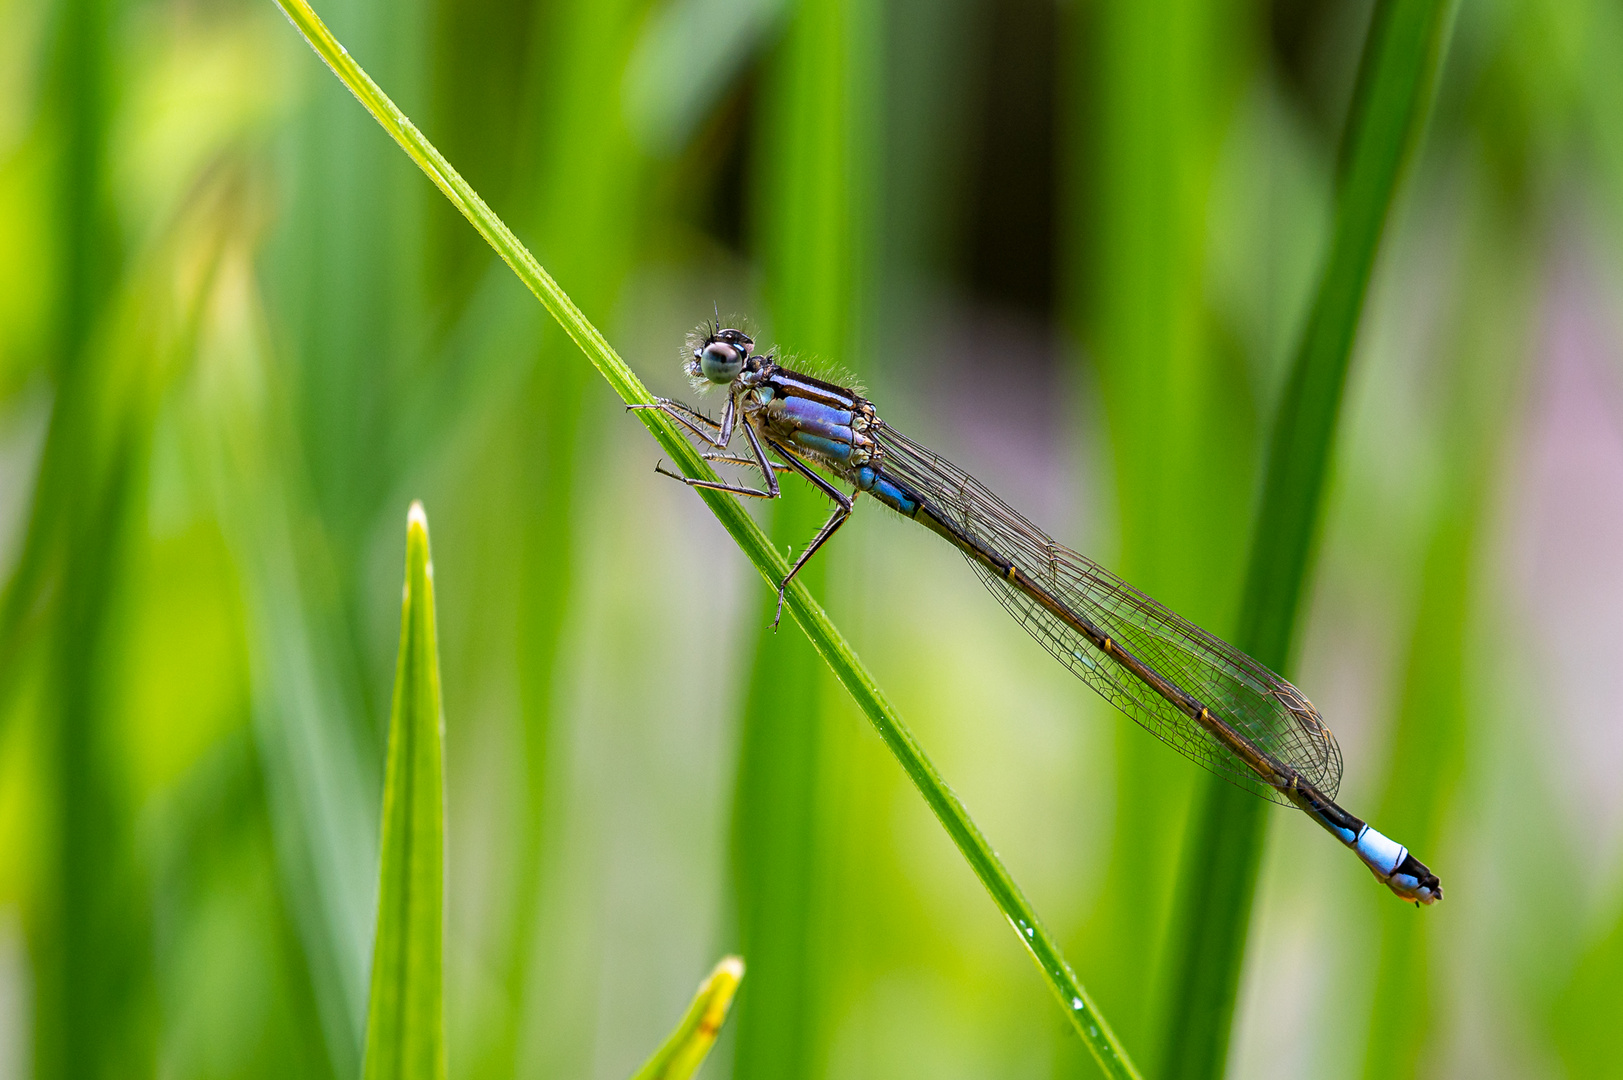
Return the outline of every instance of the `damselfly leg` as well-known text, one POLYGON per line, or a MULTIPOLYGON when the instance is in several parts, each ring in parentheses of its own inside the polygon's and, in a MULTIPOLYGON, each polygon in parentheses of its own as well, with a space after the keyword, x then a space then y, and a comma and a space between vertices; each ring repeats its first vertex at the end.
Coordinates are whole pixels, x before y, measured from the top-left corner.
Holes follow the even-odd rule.
POLYGON ((779 585, 776 611, 772 626, 776 628, 781 619, 782 606, 788 585, 807 562, 850 517, 858 491, 849 497, 807 466, 792 452, 775 440, 770 445, 799 473, 835 503, 835 510, 810 543, 797 559, 779 585))
POLYGON ((653 410, 664 412, 691 434, 713 447, 725 448, 730 441, 731 431, 727 431, 727 437, 722 437, 723 425, 681 402, 658 397, 654 403, 642 404, 633 404, 626 406, 628 411, 653 410))
MULTIPOLYGON (((726 464, 749 468, 758 468, 759 464, 753 460, 739 457, 732 455, 713 452, 703 452, 700 456, 705 460, 714 463, 726 464)), ((771 468, 779 474, 793 471, 789 465, 778 462, 770 462, 771 468)))
POLYGON ((686 477, 663 468, 663 463, 656 464, 656 472, 692 487, 720 491, 748 497, 774 499, 782 496, 776 473, 794 471, 816 487, 835 504, 834 512, 795 561, 779 585, 773 627, 780 624, 783 603, 788 585, 811 558, 850 517, 857 492, 847 496, 804 462, 792 447, 778 440, 768 439, 766 444, 784 460, 780 463, 769 459, 751 421, 746 417, 736 426, 743 429, 754 457, 746 458, 724 452, 732 432, 725 430, 726 422, 719 424, 683 403, 662 398, 651 405, 634 405, 629 408, 654 408, 664 412, 693 435, 716 449, 700 453, 706 460, 760 470, 765 480, 766 490, 686 477))
POLYGON ((743 459, 726 452, 733 433, 735 412, 731 400, 720 424, 683 403, 659 397, 654 403, 629 405, 628 410, 655 409, 663 412, 713 449, 700 453, 705 459, 759 469, 765 478, 766 490, 686 477, 665 469, 662 462, 656 465, 655 471, 692 487, 720 491, 743 496, 770 499, 778 498, 781 493, 776 478, 776 473, 784 470, 768 459, 758 436, 747 418, 742 425, 754 457, 750 459, 743 459))

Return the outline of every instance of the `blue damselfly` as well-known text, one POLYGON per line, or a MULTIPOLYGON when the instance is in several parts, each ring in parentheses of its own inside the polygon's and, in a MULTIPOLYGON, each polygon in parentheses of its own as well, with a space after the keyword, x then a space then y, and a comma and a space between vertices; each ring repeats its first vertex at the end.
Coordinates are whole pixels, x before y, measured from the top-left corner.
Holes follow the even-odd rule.
POLYGON ((1122 712, 1197 764, 1266 799, 1301 809, 1354 851, 1381 882, 1402 898, 1429 905, 1443 897, 1439 879, 1405 849, 1335 803, 1344 764, 1336 740, 1311 703, 1288 681, 1134 589, 1089 559, 1058 544, 963 470, 885 425, 867 399, 851 389, 787 369, 755 351, 750 336, 717 323, 693 334, 684 367, 697 386, 726 385, 727 396, 719 422, 669 398, 647 407, 663 410, 703 446, 705 459, 759 470, 765 481, 760 488, 681 477, 660 467, 659 471, 684 483, 756 498, 779 497, 778 473, 797 472, 836 504, 832 515, 794 563, 778 590, 778 614, 788 582, 846 521, 863 492, 932 530, 960 550, 995 597, 1046 650, 1122 712), (734 454, 730 446, 742 429, 749 455, 734 454), (854 487, 849 497, 817 469, 854 487))

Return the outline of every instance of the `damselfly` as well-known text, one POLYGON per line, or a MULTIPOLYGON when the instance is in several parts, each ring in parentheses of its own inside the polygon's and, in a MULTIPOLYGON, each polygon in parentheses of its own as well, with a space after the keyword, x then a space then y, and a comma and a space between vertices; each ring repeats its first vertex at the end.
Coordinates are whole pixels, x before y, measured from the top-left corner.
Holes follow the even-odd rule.
POLYGON ((761 499, 779 497, 778 473, 797 472, 835 503, 834 511, 779 584, 778 613, 789 581, 845 522, 862 492, 932 530, 961 551, 996 598, 1045 649, 1122 712, 1191 760, 1264 798, 1301 809, 1359 855, 1377 878, 1403 899, 1429 904, 1443 897, 1439 879, 1408 851, 1335 803, 1344 764, 1335 738, 1310 702, 1283 677, 1153 601, 1081 554, 1061 546, 968 474, 883 423, 868 400, 853 390, 781 367, 770 354, 756 355, 750 336, 717 323, 693 334, 685 369, 697 384, 728 387, 720 421, 668 398, 646 407, 661 409, 704 446, 705 459, 759 470, 765 480, 760 488, 668 475, 687 484, 761 499), (731 444, 742 429, 749 455, 734 454, 731 444), (849 496, 817 470, 854 487, 849 496))

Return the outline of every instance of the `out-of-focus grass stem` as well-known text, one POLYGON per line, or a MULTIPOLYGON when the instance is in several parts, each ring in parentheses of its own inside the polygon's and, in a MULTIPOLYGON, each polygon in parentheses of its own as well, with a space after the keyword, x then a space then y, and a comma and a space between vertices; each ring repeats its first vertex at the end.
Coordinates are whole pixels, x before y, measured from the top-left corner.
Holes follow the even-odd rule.
MULTIPOLYGON (((1481 602, 1482 554, 1492 521, 1496 480, 1505 461, 1501 433, 1512 428, 1525 384, 1532 297, 1536 297, 1538 260, 1530 258, 1529 223, 1488 175, 1483 177, 1462 210, 1466 237, 1458 257, 1461 292, 1438 366, 1448 391, 1440 422, 1441 484, 1424 542, 1418 593, 1394 715, 1394 734, 1382 797, 1378 805, 1380 827, 1420 852, 1437 850, 1464 765, 1473 701, 1482 695, 1470 686, 1473 615, 1481 602)), ((1375 993, 1365 1050, 1365 1077, 1414 1077, 1426 1074, 1425 1059, 1436 1041, 1439 986, 1433 970, 1436 921, 1383 901, 1375 993)))
MULTIPOLYGON (((494 1076, 513 1072, 526 1023, 548 1006, 535 1000, 546 984, 530 976, 544 863, 546 784, 555 737, 555 685, 564 624, 578 571, 574 550, 576 487, 582 461, 581 413, 591 377, 584 367, 568 361, 569 343, 548 328, 514 418, 527 461, 518 586, 520 593, 520 691, 525 733, 525 820, 516 827, 518 850, 507 964, 508 1007, 494 1034, 490 1058, 494 1076)), ((540 82, 531 95, 540 144, 523 171, 535 176, 531 217, 542 249, 555 252, 586 304, 611 308, 632 262, 644 163, 630 142, 617 96, 598 93, 603 71, 620 71, 646 4, 641 0, 572 0, 547 10, 531 51, 540 82)))
MULTIPOLYGON (((844 639, 803 584, 796 582, 788 589, 785 606, 896 757, 1035 960, 1069 1020, 1108 1076, 1137 1076, 1137 1072, 1030 905, 975 824, 844 639)), ((598 331, 516 237, 353 60, 304 0, 277 0, 289 19, 352 93, 486 239, 549 311, 626 404, 652 403, 652 395, 598 331)), ((788 572, 787 562, 734 498, 718 492, 699 493, 762 575, 773 587, 788 572)), ((637 415, 684 474, 709 479, 715 475, 669 419, 653 409, 637 415)))
POLYGON ((55 394, 22 567, 6 615, 22 615, 37 588, 51 594, 48 692, 54 711, 56 861, 38 939, 36 1034, 37 1075, 86 1079, 117 1070, 138 1077, 155 1068, 154 1048, 140 1008, 150 1002, 149 924, 143 904, 122 898, 141 894, 133 861, 130 815, 120 784, 104 696, 111 659, 110 621, 142 426, 138 402, 105 410, 102 395, 116 345, 98 342, 97 331, 106 329, 117 239, 105 198, 111 0, 69 0, 63 5, 56 77, 63 107, 58 222, 62 253, 55 394))
MULTIPOLYGON (((739 1078, 813 1076, 820 1070, 829 925, 818 918, 831 892, 831 786, 826 780, 840 752, 826 719, 827 677, 814 649, 796 632, 776 633, 763 603, 741 729, 734 810, 733 855, 740 949, 752 964, 751 983, 740 999, 734 1067, 739 1078)), ((808 0, 797 5, 774 55, 773 76, 762 88, 754 200, 766 275, 764 286, 777 337, 816 357, 852 356, 863 242, 859 223, 865 198, 860 114, 871 105, 864 69, 871 20, 852 0, 808 0)), ((768 532, 781 550, 807 542, 828 515, 826 500, 796 498, 798 491, 772 505, 768 532)), ((820 558, 807 566, 807 589, 820 592, 830 563, 820 558)))
POLYGON ((42 503, 60 517, 38 534, 48 537, 46 691, 55 728, 56 859, 44 895, 56 906, 40 928, 36 1021, 38 1074, 52 1077, 147 1076, 157 1069, 156 987, 150 881, 135 823, 138 816, 117 694, 125 614, 142 534, 149 459, 161 401, 171 381, 193 354, 200 323, 226 248, 227 230, 219 227, 234 207, 228 183, 205 185, 155 245, 104 289, 91 291, 90 326, 62 336, 76 352, 64 354, 39 484, 61 485, 68 495, 42 503))
MULTIPOLYGON (((1210 0, 1149 0, 1101 6, 1085 26, 1096 35, 1082 41, 1098 116, 1079 143, 1090 151, 1072 174, 1076 189, 1098 204, 1086 212, 1097 233, 1076 246, 1089 288, 1086 306, 1112 459, 1121 536, 1120 569, 1136 584, 1205 626, 1225 615, 1239 574, 1239 555, 1223 538, 1243 529, 1232 508, 1244 499, 1251 434, 1239 419, 1247 410, 1222 407, 1223 385, 1204 292, 1208 207, 1223 84, 1222 19, 1210 0), (1192 516, 1203 523, 1198 531, 1183 526, 1192 516)), ((1132 1044, 1149 1044, 1156 963, 1165 938, 1167 897, 1174 874, 1184 803, 1165 794, 1183 790, 1188 768, 1124 718, 1115 715, 1115 814, 1105 886, 1083 932, 1084 950, 1098 949, 1098 987, 1132 1044)), ((1071 100, 1085 100, 1079 86, 1071 100)))
MULTIPOLYGON (((1374 9, 1342 142, 1333 233, 1315 297, 1274 421, 1235 644, 1275 670, 1288 670, 1299 601, 1307 575, 1348 368, 1377 251, 1403 170, 1428 114, 1453 8, 1451 0, 1380 0, 1374 9)), ((1189 839, 1176 921, 1163 1061, 1167 1077, 1191 1078, 1220 1076, 1225 1066, 1268 805, 1213 776, 1196 802, 1197 817, 1189 839)))

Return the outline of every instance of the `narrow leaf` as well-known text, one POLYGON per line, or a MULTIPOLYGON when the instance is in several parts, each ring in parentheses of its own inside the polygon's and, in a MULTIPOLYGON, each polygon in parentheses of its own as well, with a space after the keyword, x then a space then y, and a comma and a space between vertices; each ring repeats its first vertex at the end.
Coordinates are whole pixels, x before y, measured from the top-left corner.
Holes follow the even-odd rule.
MULTIPOLYGON (((855 729, 828 722, 827 669, 809 640, 798 633, 776 634, 768 592, 762 602, 739 729, 732 833, 734 894, 739 949, 752 959, 752 985, 735 1023, 733 1080, 813 1080, 830 1033, 827 1011, 818 1005, 831 991, 826 954, 839 938, 821 915, 841 861, 842 832, 829 823, 852 813, 844 785, 829 782, 849 764, 855 729)), ((753 180, 764 299, 778 336, 813 355, 858 361, 861 271, 871 239, 861 225, 872 201, 871 162, 864 118, 879 111, 873 99, 876 23, 865 0, 810 0, 795 5, 767 63, 777 75, 762 86, 756 108, 760 161, 753 180)), ((767 529, 783 551, 815 534, 829 514, 825 500, 787 498, 772 502, 767 529)), ((838 557, 813 560, 800 572, 811 591, 821 592, 838 557)))
MULTIPOLYGON (((1379 0, 1372 15, 1354 99, 1343 135, 1334 232, 1314 302, 1275 418, 1235 644, 1275 670, 1287 670, 1300 596, 1308 571, 1346 377, 1378 249, 1404 166, 1424 126, 1453 8, 1452 0, 1379 0)), ((1189 1078, 1221 1076, 1225 1065, 1265 827, 1267 804, 1212 776, 1200 798, 1182 878, 1172 975, 1173 998, 1166 1020, 1164 1075, 1189 1078)))
POLYGON ((446 1073, 442 1000, 444 905, 444 818, 441 701, 427 521, 421 503, 413 503, 408 518, 406 570, 401 637, 391 715, 384 794, 378 908, 363 1076, 368 1080, 442 1080, 446 1073))
POLYGON ((634 1076, 632 1080, 685 1080, 696 1071, 710 1051, 726 1018, 732 1001, 744 973, 744 963, 738 956, 728 956, 721 961, 701 984, 688 1011, 665 1042, 634 1076))
MULTIPOLYGON (((1035 961, 1072 1026, 1108 1077, 1138 1076, 1136 1068, 1006 868, 864 666, 802 582, 797 580, 788 586, 784 605, 904 769, 1035 961)), ((387 132, 481 234, 550 313, 626 404, 653 402, 652 394, 522 243, 343 48, 304 0, 275 0, 309 44, 387 132)), ((732 495, 701 489, 700 496, 774 590, 789 570, 785 558, 732 495)), ((717 480, 716 474, 662 411, 646 409, 636 413, 673 462, 689 477, 717 480)))

